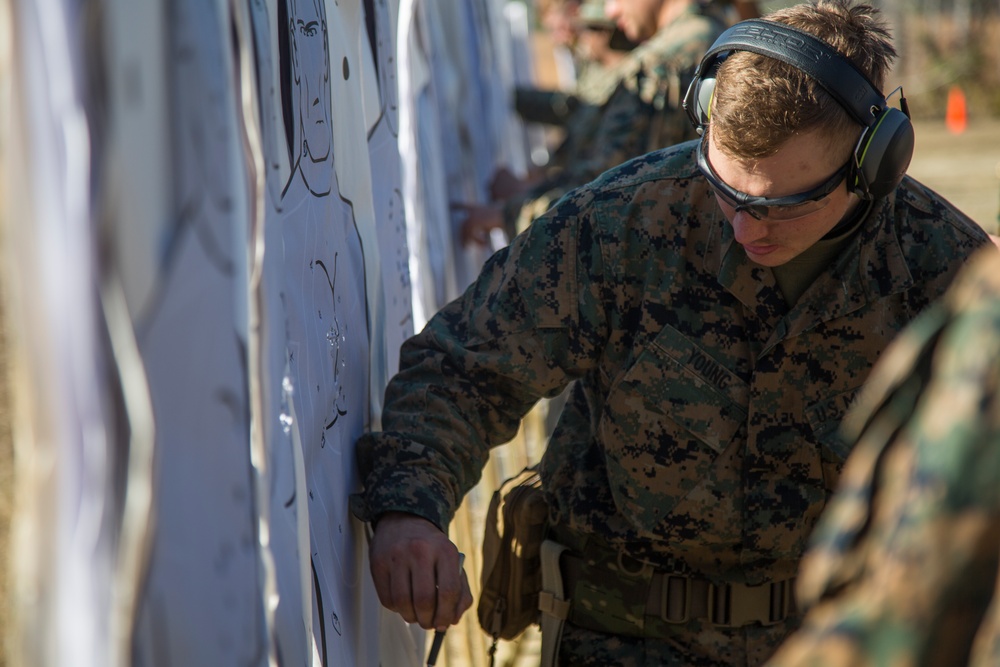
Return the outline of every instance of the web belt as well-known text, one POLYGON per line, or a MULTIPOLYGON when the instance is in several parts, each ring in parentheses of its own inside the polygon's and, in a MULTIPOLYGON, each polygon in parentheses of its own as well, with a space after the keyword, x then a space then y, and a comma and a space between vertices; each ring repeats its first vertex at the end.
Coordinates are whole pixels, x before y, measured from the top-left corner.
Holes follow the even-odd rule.
MULTIPOLYGON (((726 584, 714 583, 706 579, 653 570, 645 588, 645 619, 614 623, 614 633, 636 636, 657 636, 669 630, 662 625, 675 625, 698 619, 722 627, 740 627, 752 624, 771 625, 780 623, 796 612, 794 597, 794 578, 754 586, 732 583, 726 584), (634 631, 630 631, 629 625, 634 625, 634 631)), ((566 551, 561 560, 566 594, 572 597, 580 584, 584 585, 592 592, 607 591, 607 599, 619 599, 626 595, 636 596, 635 582, 629 582, 627 592, 612 590, 618 585, 623 585, 619 577, 597 565, 590 565, 576 554, 566 551)), ((608 617, 599 609, 590 609, 571 600, 567 620, 578 626, 598 631, 608 631, 608 617)))

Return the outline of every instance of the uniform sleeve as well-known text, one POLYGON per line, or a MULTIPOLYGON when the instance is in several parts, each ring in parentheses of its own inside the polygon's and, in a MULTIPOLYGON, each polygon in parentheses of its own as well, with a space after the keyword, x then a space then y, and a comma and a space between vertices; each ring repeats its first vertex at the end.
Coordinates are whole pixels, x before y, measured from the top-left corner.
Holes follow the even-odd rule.
POLYGON ((515 91, 515 110, 524 121, 549 124, 557 126, 564 126, 581 103, 575 95, 561 91, 553 90, 543 90, 517 87, 515 91))
POLYGON ((995 648, 995 625, 983 621, 995 589, 1000 549, 1000 258, 991 252, 980 256, 972 272, 963 275, 945 299, 912 323, 881 360, 848 421, 859 435, 839 488, 815 532, 812 546, 803 561, 798 586, 799 599, 808 609, 802 627, 786 641, 767 667, 820 667, 897 664, 966 665, 976 634, 984 651, 995 648))
POLYGON ((402 345, 400 371, 388 384, 381 432, 365 435, 358 443, 358 459, 364 485, 362 519, 371 520, 390 510, 415 513, 445 529, 465 493, 477 483, 491 448, 507 442, 515 435, 521 419, 540 397, 553 396, 595 364, 606 336, 606 316, 602 297, 603 259, 586 210, 586 191, 569 198, 488 261, 476 282, 459 298, 435 315, 422 332, 402 345))

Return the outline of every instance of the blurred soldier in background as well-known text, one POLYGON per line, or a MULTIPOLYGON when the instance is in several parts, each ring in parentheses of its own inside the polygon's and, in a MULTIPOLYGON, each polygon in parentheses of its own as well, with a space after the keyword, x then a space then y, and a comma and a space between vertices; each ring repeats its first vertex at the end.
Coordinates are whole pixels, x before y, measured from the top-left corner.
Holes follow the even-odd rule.
POLYGON ((515 109, 524 121, 564 127, 581 104, 599 106, 606 102, 618 80, 610 72, 634 46, 604 13, 604 0, 586 0, 582 5, 571 4, 575 9, 573 15, 561 32, 570 40, 567 44, 574 56, 576 82, 572 91, 515 88, 515 109))
POLYGON ((491 184, 492 199, 501 200, 519 194, 565 168, 591 140, 598 127, 601 109, 621 81, 623 73, 621 65, 627 54, 634 46, 604 13, 604 0, 586 0, 579 8, 573 23, 575 30, 573 49, 577 57, 577 83, 572 93, 529 89, 516 89, 515 96, 517 111, 524 120, 564 127, 563 140, 553 152, 547 165, 533 169, 525 178, 519 178, 504 167, 498 170, 491 184))
POLYGON ((882 357, 859 401, 845 422, 850 439, 857 442, 844 470, 839 489, 819 524, 803 562, 798 584, 799 600, 809 608, 801 628, 783 645, 767 667, 836 667, 898 665, 994 667, 1000 663, 1000 596, 997 592, 1000 551, 1000 255, 992 248, 981 252, 944 298, 915 321, 882 357))
POLYGON ((681 106, 682 98, 696 66, 708 48, 726 27, 718 7, 707 7, 694 0, 611 0, 605 7, 606 13, 629 40, 638 44, 615 69, 618 81, 607 101, 597 109, 593 121, 585 123, 585 135, 573 140, 571 154, 561 157, 561 165, 539 182, 520 183, 501 170, 494 179, 491 189, 496 202, 488 205, 455 204, 468 214, 460 228, 460 241, 487 245, 492 229, 503 229, 510 239, 569 190, 590 181, 609 168, 649 151, 679 143, 694 136, 694 131, 681 106))
POLYGON ((761 14, 756 0, 713 0, 718 4, 726 8, 734 13, 737 20, 744 20, 754 18, 759 18, 761 14))

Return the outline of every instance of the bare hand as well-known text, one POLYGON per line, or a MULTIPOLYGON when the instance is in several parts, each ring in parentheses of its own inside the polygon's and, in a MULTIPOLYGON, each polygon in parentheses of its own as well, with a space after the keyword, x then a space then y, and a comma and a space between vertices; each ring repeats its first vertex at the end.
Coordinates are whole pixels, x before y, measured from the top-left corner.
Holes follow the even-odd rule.
POLYGON ((397 612, 409 623, 417 623, 424 629, 443 629, 458 622, 464 612, 471 606, 473 599, 464 569, 460 566, 458 549, 438 527, 423 518, 405 513, 391 512, 382 516, 377 523, 370 550, 371 571, 379 600, 387 609, 397 612))
POLYGON ((505 167, 501 167, 495 173, 489 185, 491 198, 495 201, 503 201, 525 193, 546 179, 546 170, 538 167, 533 168, 523 177, 519 177, 505 167))
POLYGON ((515 175, 508 168, 502 167, 495 172, 490 184, 490 194, 493 200, 500 201, 519 194, 528 188, 524 181, 515 175))
POLYGON ((485 205, 453 203, 452 208, 463 210, 466 214, 466 218, 460 223, 459 232, 459 239, 462 245, 467 245, 471 243, 484 247, 489 245, 491 230, 503 228, 503 214, 498 205, 485 205))

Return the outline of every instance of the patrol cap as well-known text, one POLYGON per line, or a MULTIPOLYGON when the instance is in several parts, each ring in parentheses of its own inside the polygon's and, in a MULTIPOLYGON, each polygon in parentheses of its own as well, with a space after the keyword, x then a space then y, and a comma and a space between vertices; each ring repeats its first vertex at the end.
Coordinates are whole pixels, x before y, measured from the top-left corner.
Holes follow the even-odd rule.
POLYGON ((581 4, 576 22, 578 27, 587 28, 598 28, 613 29, 616 23, 605 15, 605 0, 584 0, 581 4))

